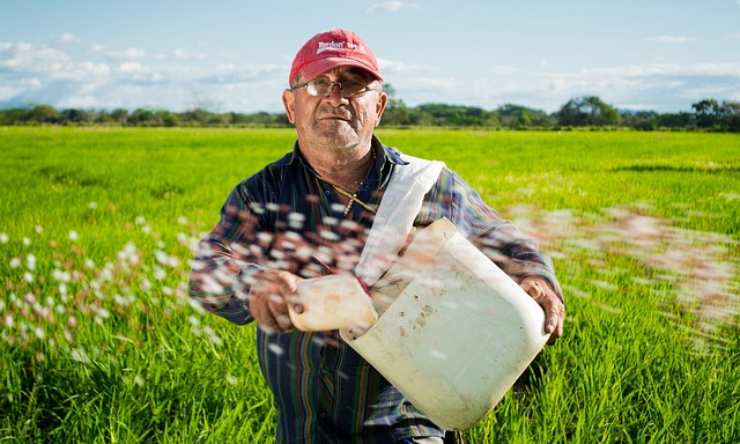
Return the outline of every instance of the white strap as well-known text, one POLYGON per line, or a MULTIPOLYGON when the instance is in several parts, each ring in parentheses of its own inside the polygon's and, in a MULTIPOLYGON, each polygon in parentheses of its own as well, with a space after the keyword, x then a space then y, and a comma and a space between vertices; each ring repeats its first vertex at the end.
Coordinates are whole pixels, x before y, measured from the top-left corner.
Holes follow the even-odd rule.
POLYGON ((430 161, 410 156, 403 155, 403 160, 408 161, 408 165, 396 165, 389 183, 383 196, 358 264, 355 269, 356 276, 369 286, 373 285, 390 266, 405 243, 414 221, 421 208, 424 197, 437 180, 445 163, 437 161, 430 161))

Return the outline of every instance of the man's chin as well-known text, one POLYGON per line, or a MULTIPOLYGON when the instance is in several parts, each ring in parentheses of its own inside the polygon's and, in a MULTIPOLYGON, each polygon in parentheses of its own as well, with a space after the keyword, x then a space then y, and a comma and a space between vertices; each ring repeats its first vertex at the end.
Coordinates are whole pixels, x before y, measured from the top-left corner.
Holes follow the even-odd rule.
POLYGON ((329 129, 321 129, 318 131, 319 139, 323 141, 327 145, 329 145, 337 149, 345 149, 352 148, 358 145, 359 141, 359 136, 352 127, 347 124, 343 127, 337 128, 336 126, 329 129))
POLYGON ((355 136, 356 137, 344 137, 341 135, 335 135, 331 137, 327 137, 323 138, 326 146, 332 149, 339 151, 345 151, 350 150, 358 146, 359 142, 359 138, 355 136))

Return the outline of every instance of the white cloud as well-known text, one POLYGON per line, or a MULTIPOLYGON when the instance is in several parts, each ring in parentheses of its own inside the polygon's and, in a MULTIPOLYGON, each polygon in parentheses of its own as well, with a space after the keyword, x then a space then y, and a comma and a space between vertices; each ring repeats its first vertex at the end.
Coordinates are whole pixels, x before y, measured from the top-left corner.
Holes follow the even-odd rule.
POLYGON ((386 80, 391 76, 399 74, 423 73, 439 71, 439 68, 430 65, 418 64, 413 64, 386 59, 378 58, 378 62, 381 72, 386 80))
POLYGON ((88 109, 97 107, 100 105, 97 99, 89 94, 84 96, 74 96, 68 97, 60 101, 57 106, 61 108, 79 108, 88 109))
POLYGON ((21 78, 19 82, 19 85, 33 89, 34 89, 38 88, 42 86, 42 84, 41 80, 35 77, 30 77, 32 78, 21 78))
POLYGON ((119 65, 118 70, 121 72, 125 73, 142 72, 144 69, 140 63, 132 61, 127 61, 119 65))
POLYGON ((161 84, 169 81, 171 77, 170 74, 161 70, 146 66, 136 61, 125 61, 119 65, 117 70, 120 75, 117 80, 120 82, 125 82, 143 85, 152 85, 161 84))
POLYGON ((489 69, 488 72, 495 75, 509 75, 518 73, 521 71, 518 67, 507 65, 496 65, 489 69))
POLYGON ((80 38, 73 34, 69 33, 63 33, 58 37, 58 41, 62 43, 78 43, 80 42, 80 38))
POLYGON ((102 55, 112 61, 123 60, 141 60, 145 59, 158 60, 165 60, 168 58, 166 54, 146 51, 142 49, 132 47, 121 50, 111 49, 107 49, 102 45, 92 45, 91 50, 95 53, 102 55))
POLYGON ((419 8, 418 4, 414 3, 396 0, 392 0, 379 3, 374 3, 368 8, 368 12, 374 12, 378 10, 382 10, 388 12, 397 12, 405 8, 419 8))
POLYGON ((24 89, 5 84, 0 84, 0 101, 5 101, 11 99, 23 91, 24 89))
POLYGON ((584 95, 596 95, 620 108, 641 109, 653 109, 659 111, 672 111, 690 108, 690 104, 705 97, 714 97, 721 100, 733 100, 740 95, 740 62, 734 63, 699 64, 656 64, 598 67, 573 71, 545 71, 517 70, 498 67, 484 70, 485 74, 479 77, 457 78, 467 73, 456 73, 455 77, 445 76, 440 72, 435 75, 400 72, 390 80, 397 90, 397 96, 410 105, 433 102, 459 103, 491 109, 506 103, 516 103, 553 112, 571 98, 584 95))
POLYGON ((635 111, 650 111, 655 110, 660 107, 660 104, 654 103, 639 103, 619 103, 619 107, 623 109, 627 109, 635 111))
POLYGON ((207 58, 207 56, 205 53, 197 52, 193 52, 181 49, 177 49, 172 52, 176 60, 203 60, 207 58))
POLYGON ((91 75, 95 77, 103 77, 107 76, 110 72, 110 66, 104 63, 98 63, 87 61, 77 64, 78 68, 83 72, 91 75))
POLYGON ((114 59, 124 59, 128 60, 133 59, 141 59, 147 56, 147 52, 141 49, 135 48, 128 48, 124 50, 116 51, 118 50, 111 50, 105 51, 101 46, 100 52, 101 52, 108 57, 114 59))
POLYGON ((665 44, 684 44, 696 41, 695 37, 684 36, 664 35, 649 37, 645 40, 665 44))
POLYGON ((244 66, 240 66, 233 64, 224 64, 216 67, 216 69, 196 76, 197 81, 201 83, 226 85, 235 84, 254 84, 264 82, 272 82, 276 80, 287 82, 287 74, 290 68, 286 65, 266 64, 262 65, 244 66))
MULTIPOLYGON (((654 64, 608 67, 584 69, 573 73, 544 73, 542 79, 549 79, 550 95, 541 97, 542 103, 547 103, 549 98, 557 98, 560 104, 569 97, 588 94, 595 94, 619 106, 626 104, 651 104, 655 110, 664 110, 687 109, 691 102, 706 97, 713 96, 719 99, 727 99, 736 91, 740 90, 740 63, 707 63, 703 64, 654 64)), ((548 105, 551 110, 556 107, 556 103, 548 105)))
POLYGON ((44 47, 39 47, 23 42, 2 42, 0 45, 0 69, 4 68, 15 71, 38 72, 58 71, 62 69, 65 64, 69 63, 70 59, 66 53, 56 49, 44 47))
MULTIPOLYGON (((159 57, 156 49, 116 48, 94 45, 87 51, 73 51, 22 42, 0 42, 0 106, 15 106, 36 103, 48 103, 60 107, 126 107, 159 106, 177 110, 205 104, 211 109, 243 111, 278 111, 282 109, 280 95, 285 86, 291 58, 282 59, 277 54, 272 64, 244 64, 239 59, 231 60, 216 52, 208 52, 209 63, 200 63, 199 53, 188 49, 167 52, 165 57, 159 57)), ((410 105, 433 102, 459 103, 491 109, 508 102, 554 111, 567 100, 578 95, 594 94, 615 105, 635 109, 654 109, 660 111, 688 109, 694 101, 706 97, 737 100, 740 95, 740 62, 691 64, 649 63, 636 65, 604 66, 578 70, 558 70, 555 63, 534 62, 538 70, 508 64, 490 65, 474 72, 456 71, 450 66, 437 66, 411 59, 398 60, 378 59, 385 79, 394 85, 398 96, 410 105)))
POLYGON ((740 77, 740 63, 704 63, 700 64, 653 64, 624 66, 604 68, 595 68, 582 70, 581 73, 591 76, 615 76, 641 78, 655 76, 719 76, 740 77))

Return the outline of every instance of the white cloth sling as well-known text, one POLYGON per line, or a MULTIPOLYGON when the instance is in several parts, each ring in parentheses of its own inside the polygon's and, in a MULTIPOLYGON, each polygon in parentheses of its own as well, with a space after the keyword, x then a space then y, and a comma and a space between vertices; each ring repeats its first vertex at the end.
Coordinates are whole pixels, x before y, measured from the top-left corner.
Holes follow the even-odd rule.
POLYGON ((354 274, 370 288, 391 265, 404 245, 422 205, 424 197, 437 180, 445 163, 403 155, 403 160, 408 161, 407 165, 396 165, 388 185, 385 191, 354 274))

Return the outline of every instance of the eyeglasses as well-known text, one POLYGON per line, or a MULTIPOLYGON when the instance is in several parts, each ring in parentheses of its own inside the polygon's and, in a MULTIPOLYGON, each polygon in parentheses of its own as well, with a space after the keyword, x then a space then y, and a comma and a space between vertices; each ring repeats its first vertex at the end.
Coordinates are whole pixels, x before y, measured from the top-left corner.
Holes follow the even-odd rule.
POLYGON ((331 95, 336 84, 339 89, 341 97, 346 98, 356 97, 372 90, 378 90, 378 86, 370 87, 367 83, 352 79, 345 79, 338 81, 331 81, 323 77, 321 77, 311 80, 301 85, 290 88, 293 90, 305 87, 308 94, 317 97, 327 97, 331 95))

